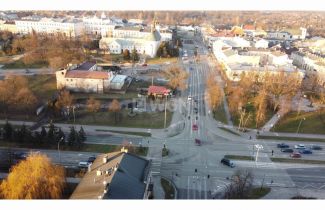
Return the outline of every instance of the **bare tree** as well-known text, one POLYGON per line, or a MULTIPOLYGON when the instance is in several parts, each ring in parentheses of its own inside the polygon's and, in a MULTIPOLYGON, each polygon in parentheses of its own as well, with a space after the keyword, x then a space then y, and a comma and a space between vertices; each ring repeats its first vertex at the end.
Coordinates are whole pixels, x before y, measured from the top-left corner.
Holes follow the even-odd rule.
POLYGON ((101 106, 100 101, 95 99, 93 98, 95 97, 89 97, 91 98, 87 100, 87 111, 93 114, 93 118, 95 122, 95 113, 99 111, 101 106))
POLYGON ((177 66, 174 66, 170 67, 163 72, 165 77, 165 78, 169 80, 169 86, 174 89, 178 89, 183 90, 186 88, 186 80, 188 77, 188 73, 179 67, 177 66))
POLYGON ((242 199, 247 198, 247 197, 250 193, 253 187, 254 176, 253 175, 251 171, 244 170, 246 171, 241 170, 237 170, 231 179, 231 183, 226 187, 224 199, 242 199))
POLYGON ((114 99, 110 105, 109 107, 109 111, 114 113, 115 121, 115 125, 117 122, 117 115, 118 113, 121 109, 120 104, 118 100, 114 99))

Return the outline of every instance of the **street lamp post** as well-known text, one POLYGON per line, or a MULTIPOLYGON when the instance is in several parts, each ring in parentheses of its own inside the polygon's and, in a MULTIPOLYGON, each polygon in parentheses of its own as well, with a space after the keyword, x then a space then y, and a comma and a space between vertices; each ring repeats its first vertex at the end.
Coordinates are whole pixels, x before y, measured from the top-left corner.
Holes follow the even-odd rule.
POLYGON ((257 144, 255 145, 254 145, 257 151, 256 150, 255 163, 255 164, 257 168, 257 163, 259 150, 262 150, 263 148, 263 146, 258 144, 257 144))
POLYGON ((60 142, 64 140, 64 137, 60 137, 62 138, 58 141, 58 148, 59 160, 59 164, 61 164, 61 158, 59 144, 60 146, 60 142))
POLYGON ((304 121, 305 119, 306 118, 302 118, 299 123, 298 128, 296 132, 297 135, 298 133, 303 119, 304 121))

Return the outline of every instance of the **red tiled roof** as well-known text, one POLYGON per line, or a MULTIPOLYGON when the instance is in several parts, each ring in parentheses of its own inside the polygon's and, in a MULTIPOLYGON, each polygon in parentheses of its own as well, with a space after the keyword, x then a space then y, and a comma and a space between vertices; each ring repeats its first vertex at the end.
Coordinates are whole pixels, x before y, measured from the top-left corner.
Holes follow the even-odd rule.
POLYGON ((167 94, 171 91, 170 90, 162 86, 149 86, 148 91, 148 95, 153 94, 167 94))
POLYGON ((255 30, 255 26, 253 25, 244 25, 243 28, 245 30, 255 30))
POLYGON ((65 77, 68 78, 80 78, 97 79, 107 79, 109 78, 109 74, 106 72, 94 71, 90 71, 74 70, 70 70, 69 72, 68 70, 65 77))

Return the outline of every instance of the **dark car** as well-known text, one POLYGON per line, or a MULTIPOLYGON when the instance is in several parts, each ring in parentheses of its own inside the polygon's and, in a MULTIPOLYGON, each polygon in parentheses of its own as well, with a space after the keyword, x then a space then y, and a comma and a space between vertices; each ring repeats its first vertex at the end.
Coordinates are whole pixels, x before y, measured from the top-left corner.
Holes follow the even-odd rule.
POLYGON ((282 151, 280 152, 292 153, 293 151, 293 149, 288 148, 284 148, 280 150, 282 151))
POLYGON ((96 159, 96 156, 91 156, 89 157, 87 162, 89 163, 93 163, 96 159))
POLYGON ((289 148, 289 145, 288 145, 284 143, 280 143, 282 144, 277 144, 277 148, 289 148))
POLYGON ((312 145, 311 144, 310 149, 315 150, 322 150, 322 147, 318 145, 312 145))
POLYGON ((312 150, 308 149, 303 149, 298 151, 300 152, 298 153, 305 154, 312 154, 312 150))
POLYGON ((230 167, 233 168, 235 167, 234 163, 228 159, 227 158, 223 158, 221 161, 221 163, 230 167))
POLYGON ((292 152, 294 153, 290 154, 290 157, 295 158, 301 158, 301 154, 298 152, 292 152))
POLYGON ((14 154, 14 158, 18 160, 23 160, 27 158, 28 157, 28 153, 24 152, 17 152, 15 153, 14 154))

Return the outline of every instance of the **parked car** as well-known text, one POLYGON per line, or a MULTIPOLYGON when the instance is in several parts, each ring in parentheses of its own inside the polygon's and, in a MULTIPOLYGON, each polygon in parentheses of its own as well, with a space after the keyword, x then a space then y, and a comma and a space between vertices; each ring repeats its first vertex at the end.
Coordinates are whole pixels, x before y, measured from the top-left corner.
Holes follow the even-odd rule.
POLYGON ((89 163, 93 163, 96 159, 96 156, 91 156, 89 157, 87 162, 89 163))
POLYGON ((283 148, 282 147, 281 152, 291 153, 294 152, 293 149, 287 148, 283 148))
POLYGON ((93 163, 85 162, 79 162, 78 166, 81 168, 89 168, 87 167, 93 163))
POLYGON ((143 63, 145 64, 142 64, 142 66, 148 66, 147 63, 143 63))
POLYGON ((312 154, 312 150, 308 149, 302 149, 298 151, 300 152, 298 153, 305 154, 312 154))
POLYGON ((198 126, 195 124, 192 125, 192 130, 194 131, 198 130, 198 126))
POLYGON ((28 157, 28 153, 24 152, 15 152, 14 154, 14 158, 18 160, 24 160, 28 157))
POLYGON ((191 96, 188 96, 188 101, 191 101, 192 100, 191 96))
POLYGON ((235 164, 233 162, 226 158, 223 158, 221 161, 221 163, 230 167, 233 168, 235 167, 235 164))
POLYGON ((201 140, 199 139, 195 139, 195 143, 197 146, 201 146, 201 140))
POLYGON ((294 153, 290 154, 290 157, 295 158, 301 158, 301 154, 298 152, 292 152, 294 153))
POLYGON ((303 144, 299 144, 294 146, 296 150, 297 149, 306 149, 305 145, 303 144))
POLYGON ((318 145, 312 145, 311 144, 310 149, 315 150, 322 150, 322 147, 318 145))
POLYGON ((289 145, 288 145, 284 143, 280 143, 282 144, 277 144, 277 148, 289 148, 289 145))

